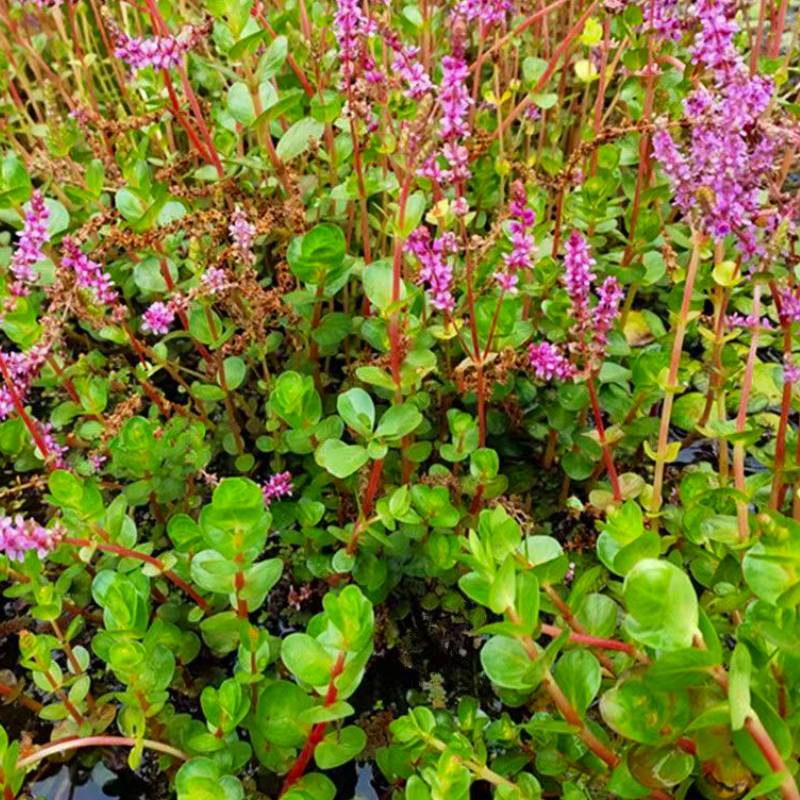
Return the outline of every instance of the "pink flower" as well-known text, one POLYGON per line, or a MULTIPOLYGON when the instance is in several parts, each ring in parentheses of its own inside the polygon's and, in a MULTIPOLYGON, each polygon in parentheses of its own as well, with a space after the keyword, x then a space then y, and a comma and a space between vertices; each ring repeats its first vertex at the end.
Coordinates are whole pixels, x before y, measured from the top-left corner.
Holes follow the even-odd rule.
POLYGON ((26 295, 29 291, 28 285, 33 283, 38 276, 32 266, 44 259, 45 255, 42 248, 49 241, 48 224, 50 213, 45 203, 44 198, 40 191, 36 190, 32 195, 24 217, 23 228, 18 234, 17 245, 9 267, 16 281, 10 286, 11 293, 18 296, 26 295))
POLYGON ((783 367, 783 372, 784 382, 788 384, 796 384, 800 379, 800 365, 794 364, 791 360, 789 356, 786 356, 783 367))
POLYGON ((79 287, 90 290, 93 294, 97 303, 108 305, 113 304, 118 298, 117 292, 113 289, 110 276, 105 272, 99 264, 91 260, 87 255, 82 252, 77 244, 72 238, 67 236, 61 241, 64 252, 61 260, 62 266, 74 270, 76 283, 79 287))
POLYGON ((617 279, 613 277, 607 277, 597 292, 598 302, 593 311, 592 316, 593 346, 597 349, 604 349, 610 331, 619 313, 619 306, 624 297, 624 293, 617 279))
MULTIPOLYGON (((34 346, 26 352, 3 352, 3 357, 14 386, 15 392, 20 400, 24 403, 31 385, 38 375, 50 351, 50 346, 39 344, 34 346)), ((0 420, 5 419, 14 411, 14 406, 11 393, 3 381, 0 385, 0 420)))
POLYGON ((123 60, 135 71, 151 66, 156 69, 168 69, 179 66, 182 62, 184 54, 195 47, 206 34, 206 26, 185 26, 177 36, 132 37, 107 20, 115 45, 114 55, 123 60))
POLYGON ((530 364, 536 377, 545 380, 558 380, 563 381, 572 378, 576 373, 575 367, 571 363, 556 346, 548 342, 543 342, 539 344, 530 344, 529 349, 529 356, 530 364))
POLYGON ((234 247, 242 259, 247 263, 253 263, 255 258, 251 250, 257 230, 255 226, 248 219, 244 211, 238 205, 232 215, 232 219, 229 229, 229 233, 233 242, 234 247))
POLYGON ((361 60, 365 49, 363 43, 363 39, 369 31, 369 23, 363 12, 360 0, 337 0, 337 10, 334 16, 334 30, 339 48, 342 75, 345 86, 350 85, 354 80, 358 71, 358 64, 361 60))
POLYGON ((158 335, 163 335, 169 332, 175 318, 175 311, 172 305, 159 301, 155 301, 143 314, 142 328, 145 332, 149 332, 158 335))
POLYGON ((262 492, 265 505, 269 506, 273 500, 277 499, 284 496, 290 496, 292 493, 292 477, 289 471, 273 474, 262 487, 262 492))
POLYGON ((591 270, 596 263, 591 256, 587 243, 577 231, 572 231, 566 242, 566 251, 564 259, 565 274, 564 281, 572 306, 572 314, 577 326, 581 329, 586 323, 587 319, 589 294, 592 282, 596 276, 591 270))
POLYGON ((0 517, 0 551, 13 561, 23 561, 27 552, 32 550, 36 551, 40 558, 43 558, 57 546, 64 533, 60 527, 45 528, 33 520, 24 518, 20 513, 12 517, 8 516, 0 517))
POLYGON ((442 111, 440 130, 443 139, 452 141, 462 139, 468 136, 470 131, 467 118, 472 102, 467 86, 467 81, 469 77, 469 70, 460 46, 455 48, 453 53, 442 58, 442 78, 439 88, 439 100, 442 111))
POLYGON ((403 46, 396 42, 389 42, 396 52, 392 65, 392 70, 409 86, 404 94, 411 99, 419 100, 435 88, 428 74, 420 62, 416 60, 420 49, 413 46, 403 46))
POLYGON ((458 250, 456 238, 452 232, 447 232, 431 243, 430 231, 425 226, 420 226, 407 238, 406 249, 413 253, 420 262, 419 283, 428 284, 429 295, 434 308, 444 311, 450 311, 454 308, 455 302, 452 292, 453 268, 448 257, 458 250))
POLYGON ((205 289, 208 293, 213 295, 218 293, 224 289, 227 285, 227 278, 224 270, 216 267, 209 267, 201 277, 201 281, 205 289))

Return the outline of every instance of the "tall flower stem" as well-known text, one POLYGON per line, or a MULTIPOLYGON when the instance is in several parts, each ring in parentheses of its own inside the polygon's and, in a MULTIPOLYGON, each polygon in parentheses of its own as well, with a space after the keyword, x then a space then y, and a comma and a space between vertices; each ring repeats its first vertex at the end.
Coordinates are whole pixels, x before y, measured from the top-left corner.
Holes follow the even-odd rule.
POLYGON ((679 367, 688 321, 689 311, 700 259, 700 252, 703 240, 701 236, 695 232, 693 238, 693 247, 686 275, 682 302, 676 326, 660 422, 658 445, 656 453, 653 488, 650 507, 652 513, 658 512, 662 503, 662 493, 664 473, 667 456, 669 430, 674 396, 678 388, 677 384, 679 367))
POLYGON ((7 388, 16 412, 22 420, 45 461, 45 465, 48 470, 54 469, 50 451, 39 425, 27 412, 15 386, 6 361, 2 353, 0 351, 0 371, 7 388))
POLYGON ((400 371, 401 361, 400 328, 400 313, 396 306, 400 299, 400 295, 402 279, 403 253, 405 217, 408 198, 414 175, 413 166, 411 164, 402 183, 398 206, 396 231, 394 240, 393 257, 392 298, 393 311, 389 326, 391 375, 395 386, 395 398, 401 397, 401 384, 400 371))
MULTIPOLYGON (((746 426, 748 404, 753 381, 753 374, 759 337, 759 328, 761 285, 757 283, 754 288, 752 313, 755 323, 751 331, 751 341, 742 384, 736 423, 736 432, 738 436, 733 449, 733 464, 735 488, 740 492, 745 493, 745 476, 744 472, 745 446, 740 440, 746 426)), ((747 504, 742 500, 736 499, 737 515, 740 541, 745 541, 749 534, 749 525, 747 504)))
POLYGON ((614 500, 619 503, 622 499, 622 496, 618 476, 611 451, 607 440, 595 384, 595 375, 590 375, 587 381, 587 387, 589 392, 590 400, 595 421, 595 425, 602 450, 608 476, 611 483, 614 500))

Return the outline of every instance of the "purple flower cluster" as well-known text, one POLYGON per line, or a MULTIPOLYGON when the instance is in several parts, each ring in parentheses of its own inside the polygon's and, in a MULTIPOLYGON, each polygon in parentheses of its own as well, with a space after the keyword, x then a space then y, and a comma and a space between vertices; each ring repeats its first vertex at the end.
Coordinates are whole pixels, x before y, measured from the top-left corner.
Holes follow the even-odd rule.
POLYGON ((265 505, 269 506, 273 500, 278 499, 284 496, 290 496, 292 493, 292 474, 288 471, 274 474, 263 484, 262 493, 265 505))
POLYGON ((157 335, 163 335, 168 333, 174 321, 176 313, 172 303, 165 303, 161 301, 156 301, 150 305, 148 309, 142 314, 142 330, 157 335))
POLYGON ((728 328, 740 328, 750 330, 758 328, 765 330, 772 330, 773 326, 767 317, 760 318, 753 314, 743 315, 736 313, 732 313, 725 316, 725 323, 728 328))
POLYGON ((514 6, 510 0, 459 0, 456 6, 456 13, 469 22, 480 21, 484 33, 493 26, 502 25, 506 20, 508 14, 514 10, 514 6))
POLYGON ((417 59, 419 48, 412 46, 404 46, 397 42, 391 44, 395 49, 395 55, 392 65, 392 69, 408 86, 405 95, 414 100, 419 100, 435 88, 428 74, 423 66, 417 59))
POLYGON ((81 251, 77 243, 70 237, 65 237, 62 242, 63 252, 61 262, 63 267, 74 270, 77 286, 91 291, 97 303, 104 305, 112 305, 117 299, 118 295, 112 285, 110 277, 97 262, 92 261, 86 254, 81 251))
POLYGON ((456 47, 450 55, 443 57, 442 62, 442 77, 439 89, 439 100, 442 111, 442 116, 440 124, 440 131, 442 138, 446 141, 457 141, 469 135, 468 113, 472 103, 467 87, 467 80, 469 76, 469 70, 461 47, 456 47))
POLYGON ((48 228, 50 213, 45 203, 42 193, 36 190, 32 195, 24 217, 23 228, 18 234, 17 246, 11 260, 10 268, 15 280, 9 288, 13 295, 20 296, 28 294, 30 284, 36 280, 37 274, 32 266, 45 258, 43 247, 49 241, 48 228))
POLYGON ((185 54, 197 44, 204 34, 205 29, 187 26, 176 36, 132 37, 115 26, 110 26, 115 45, 114 55, 123 60, 135 71, 148 67, 159 69, 169 69, 180 65, 185 54))
POLYGON ((339 48, 339 52, 343 82, 346 87, 353 83, 358 73, 358 67, 364 56, 363 40, 370 30, 370 24, 363 12, 360 0, 337 0, 337 10, 334 16, 334 30, 339 48))
MULTIPOLYGON (((17 397, 24 403, 27 394, 33 382, 38 376, 45 362, 50 350, 49 345, 35 345, 25 352, 4 352, 3 357, 17 397)), ((14 406, 11 392, 4 382, 0 384, 0 420, 7 418, 14 410, 14 406)))
MULTIPOLYGON (((577 231, 572 231, 566 242, 564 282, 571 302, 571 316, 570 340, 566 347, 570 352, 579 354, 583 363, 583 374, 596 368, 605 356, 609 334, 617 318, 624 293, 617 279, 611 276, 607 277, 595 292, 597 303, 590 309, 591 288, 596 276, 592 270, 596 263, 585 240, 577 231)), ((547 342, 531 345, 529 350, 530 362, 536 376, 547 380, 576 378, 581 374, 573 362, 567 357, 565 349, 547 342)))
POLYGON ((758 75, 751 75, 734 45, 733 38, 738 29, 733 17, 736 8, 727 0, 697 0, 692 8, 700 24, 692 46, 693 60, 713 71, 714 83, 712 90, 702 84, 684 100, 684 113, 690 132, 688 144, 683 150, 664 126, 656 131, 653 138, 653 151, 674 187, 676 203, 683 213, 694 217, 705 231, 718 240, 734 233, 740 251, 748 258, 760 252, 758 219, 761 212, 761 198, 774 164, 777 142, 777 135, 761 124, 761 118, 771 102, 773 91, 772 80, 758 75))
POLYGON ((785 289, 780 294, 780 318, 783 323, 787 323, 800 322, 800 294, 790 289, 785 289))
POLYGON ((588 245, 578 231, 573 230, 565 244, 565 253, 564 264, 565 270, 564 281, 572 306, 572 315, 576 325, 583 329, 588 321, 589 296, 592 283, 596 276, 592 271, 596 262, 590 253, 588 245))
POLYGON ((208 294, 215 295, 225 289, 228 283, 225 271, 223 269, 215 267, 208 267, 201 277, 201 282, 204 289, 208 294))
POLYGON ((592 345, 597 350, 604 350, 607 343, 609 333, 619 313, 620 304, 625 294, 616 278, 608 276, 597 291, 598 302, 593 311, 593 334, 592 345))
POLYGON ((644 12, 646 16, 646 25, 660 39, 676 41, 681 39, 687 28, 687 16, 679 0, 644 0, 644 12))
POLYGON ((57 441, 53 432, 53 427, 50 423, 40 425, 40 434, 48 455, 48 459, 53 466, 57 468, 66 468, 66 463, 63 456, 69 451, 67 447, 62 445, 57 441))
POLYGON ((792 362, 791 358, 787 355, 784 360, 783 369, 783 378, 785 383, 794 385, 800 381, 800 366, 792 362))
POLYGON ((45 528, 31 519, 25 519, 22 515, 18 514, 13 517, 7 516, 0 517, 0 553, 5 554, 11 561, 23 561, 27 552, 32 550, 36 551, 40 558, 44 557, 55 548, 64 534, 63 530, 59 527, 45 528))
POLYGON ((406 243, 406 249, 417 257, 421 265, 419 273, 419 282, 427 286, 433 308, 444 311, 452 311, 456 302, 452 294, 453 267, 448 257, 457 252, 458 247, 455 235, 451 232, 446 232, 432 242, 429 230, 424 226, 420 226, 411 233, 406 243))
POLYGON ((538 344, 530 344, 529 349, 529 358, 530 364, 537 378, 548 381, 553 380, 565 381, 575 376, 576 370, 574 366, 558 347, 546 341, 538 344))
POLYGON ((234 247, 241 258, 246 263, 251 264, 255 261, 255 257, 252 251, 253 242, 257 231, 256 226, 249 221, 244 211, 237 205, 232 215, 229 231, 234 247))
POLYGON ((506 268, 495 273, 495 278, 502 290, 511 293, 516 291, 519 271, 531 268, 536 249, 534 239, 530 231, 535 222, 535 213, 527 206, 527 197, 523 182, 515 181, 511 187, 511 200, 509 204, 509 211, 512 217, 509 227, 509 236, 513 251, 502 256, 506 268))

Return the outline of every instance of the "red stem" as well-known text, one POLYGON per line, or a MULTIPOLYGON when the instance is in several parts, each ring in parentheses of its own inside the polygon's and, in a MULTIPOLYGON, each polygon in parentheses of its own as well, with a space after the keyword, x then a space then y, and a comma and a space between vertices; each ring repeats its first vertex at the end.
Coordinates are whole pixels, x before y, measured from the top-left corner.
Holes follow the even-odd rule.
MULTIPOLYGON (((279 796, 283 796, 303 775, 315 751, 316 747, 324 737, 327 723, 321 722, 313 726, 304 746, 295 762, 286 776, 279 796)), ((324 702, 324 708, 329 707, 335 703, 338 692, 335 682, 344 669, 346 654, 343 650, 339 654, 331 672, 330 679, 324 702)))
POLYGON ((8 368, 4 355, 0 351, 0 370, 9 392, 15 410, 22 420, 32 437, 36 445, 44 458, 46 468, 51 471, 55 468, 51 461, 51 454, 37 422, 28 414, 14 385, 13 379, 8 368))
POLYGON ((99 550, 124 557, 134 558, 154 566, 170 581, 185 593, 204 611, 209 611, 209 606, 206 600, 200 595, 185 581, 170 570, 166 569, 164 563, 157 558, 141 552, 110 543, 104 543, 94 542, 88 539, 66 537, 61 541, 79 547, 93 547, 99 550))
POLYGON ((621 492, 617 472, 614 463, 612 454, 607 442, 601 412, 594 382, 594 377, 592 374, 587 381, 588 388, 598 436, 602 449, 607 473, 611 482, 614 500, 618 502, 622 500, 621 492))

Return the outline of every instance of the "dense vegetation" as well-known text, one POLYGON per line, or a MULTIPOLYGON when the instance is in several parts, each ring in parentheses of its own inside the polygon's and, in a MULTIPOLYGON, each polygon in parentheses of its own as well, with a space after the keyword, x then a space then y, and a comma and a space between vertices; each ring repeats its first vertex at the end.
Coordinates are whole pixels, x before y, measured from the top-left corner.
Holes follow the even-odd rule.
POLYGON ((5 600, 0 628, 0 789, 4 800, 35 795, 57 762, 137 771, 152 798, 327 800, 353 797, 357 763, 361 796, 418 800, 578 798, 800 798, 800 522, 798 182, 798 26, 789 0, 417 0, 123 0, 4 0, 0 5, 0 221, 0 575, 5 600))

